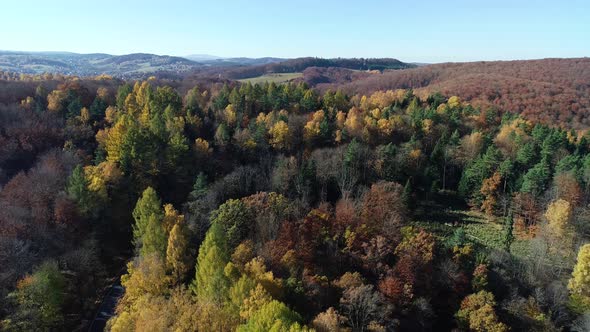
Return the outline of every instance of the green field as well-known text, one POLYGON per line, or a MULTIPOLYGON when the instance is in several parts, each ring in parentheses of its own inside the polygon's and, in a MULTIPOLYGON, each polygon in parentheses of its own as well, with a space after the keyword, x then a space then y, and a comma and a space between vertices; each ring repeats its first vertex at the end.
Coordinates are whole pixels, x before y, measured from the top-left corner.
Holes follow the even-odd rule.
POLYGON ((238 80, 241 82, 249 82, 253 84, 269 82, 269 83, 273 82, 278 84, 288 82, 295 79, 303 76, 303 74, 299 72, 293 73, 276 73, 266 74, 261 76, 243 79, 238 80))

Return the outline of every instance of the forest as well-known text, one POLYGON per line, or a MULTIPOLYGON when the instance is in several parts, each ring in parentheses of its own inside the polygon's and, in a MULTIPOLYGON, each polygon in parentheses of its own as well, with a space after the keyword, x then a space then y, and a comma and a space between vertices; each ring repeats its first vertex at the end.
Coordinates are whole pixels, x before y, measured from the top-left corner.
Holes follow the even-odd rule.
MULTIPOLYGON (((549 121, 500 102, 508 92, 497 88, 497 103, 473 103, 441 85, 439 92, 379 86, 378 78, 436 69, 418 68, 370 75, 371 89, 351 84, 318 89, 304 82, 251 84, 232 81, 174 81, 154 77, 136 81, 100 76, 83 78, 59 75, 0 75, 0 307, 0 331, 83 331, 93 324, 103 298, 113 284, 120 284, 125 289, 105 327, 107 331, 490 331, 590 331, 590 132, 576 123, 549 121)), ((587 83, 574 82, 576 91, 586 91, 587 83)))

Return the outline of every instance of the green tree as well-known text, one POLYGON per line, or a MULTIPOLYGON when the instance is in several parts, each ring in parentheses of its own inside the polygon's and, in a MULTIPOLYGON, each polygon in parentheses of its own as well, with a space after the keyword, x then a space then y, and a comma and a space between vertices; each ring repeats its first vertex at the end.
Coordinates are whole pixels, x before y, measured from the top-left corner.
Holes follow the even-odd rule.
POLYGON ((53 261, 49 261, 44 263, 31 275, 25 277, 18 282, 16 291, 9 295, 8 299, 13 300, 16 305, 15 311, 10 314, 0 325, 8 331, 48 331, 58 329, 63 320, 62 307, 64 303, 64 295, 66 284, 65 279, 59 270, 57 263, 53 261))
POLYGON ((257 332, 261 331, 288 332, 301 331, 304 329, 297 323, 301 320, 301 316, 295 312, 289 309, 286 305, 278 301, 274 300, 262 306, 262 307, 253 313, 246 323, 238 327, 237 332, 257 332))
POLYGON ((318 100, 318 98, 314 91, 310 89, 306 90, 300 102, 301 106, 303 110, 308 112, 312 112, 316 110, 318 106, 317 98, 318 100))
POLYGON ((66 191, 69 197, 74 200, 77 204, 80 211, 83 215, 89 215, 95 207, 96 199, 88 188, 89 183, 85 175, 84 170, 81 165, 77 165, 68 179, 66 187, 66 191))
POLYGON ((204 240, 199 249, 196 267, 196 274, 191 286, 192 291, 196 294, 199 299, 212 301, 218 304, 226 303, 228 297, 229 281, 224 272, 225 267, 229 261, 229 253, 228 246, 223 227, 219 223, 214 222, 207 233, 204 240))
POLYGON ((459 192, 465 197, 471 198, 473 205, 480 205, 484 198, 480 191, 483 181, 491 176, 499 165, 500 153, 494 146, 490 146, 487 150, 485 154, 482 155, 473 162, 467 166, 463 173, 462 177, 459 184, 459 192))
POLYGON ((121 110, 124 109, 126 97, 131 93, 133 89, 131 85, 127 83, 125 83, 118 88, 116 96, 116 103, 117 107, 121 110))
POLYGON ((166 233, 162 225, 162 218, 160 218, 155 214, 151 214, 148 218, 148 222, 146 227, 141 240, 142 244, 140 251, 140 255, 143 256, 154 253, 159 255, 161 257, 165 257, 167 244, 166 241, 166 233))
POLYGON ((133 239, 136 249, 140 249, 142 245, 142 241, 150 222, 150 217, 153 215, 157 221, 161 224, 161 220, 163 219, 162 204, 156 192, 152 187, 149 187, 144 190, 141 197, 137 202, 132 214, 135 221, 133 228, 133 239))
POLYGON ((194 201, 198 199, 203 198, 207 194, 208 188, 207 176, 202 172, 200 172, 197 177, 193 186, 193 190, 189 193, 189 200, 194 201))
POLYGON ((549 163, 546 158, 544 158, 533 167, 524 175, 521 190, 523 192, 531 193, 532 195, 537 196, 541 194, 545 191, 547 184, 550 178, 551 174, 549 163))
POLYGON ((251 229, 253 220, 250 209, 240 200, 235 199, 231 199, 220 205, 217 210, 213 211, 211 220, 213 224, 218 224, 223 231, 227 240, 228 248, 235 248, 249 233, 251 229))

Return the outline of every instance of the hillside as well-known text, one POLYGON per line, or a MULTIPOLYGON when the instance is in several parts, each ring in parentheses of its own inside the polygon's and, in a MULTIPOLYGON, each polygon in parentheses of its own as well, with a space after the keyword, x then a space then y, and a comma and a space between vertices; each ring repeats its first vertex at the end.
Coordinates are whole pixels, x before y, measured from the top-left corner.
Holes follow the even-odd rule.
MULTIPOLYGON (((330 89, 341 89, 350 94, 367 94, 378 90, 395 89, 414 89, 417 94, 423 96, 435 92, 440 92, 445 95, 456 95, 475 105, 485 107, 494 106, 503 110, 519 113, 527 117, 549 123, 570 123, 576 128, 587 128, 590 124, 588 116, 590 109, 590 58, 575 58, 573 59, 553 59, 531 60, 433 64, 405 70, 386 71, 381 74, 368 75, 357 80, 330 80, 316 84, 317 88, 323 91, 330 89)), ((324 68, 320 74, 317 69, 313 72, 304 73, 304 80, 311 83, 320 75, 330 72, 324 68)))
POLYGON ((20 52, 0 51, 0 70, 18 73, 32 74, 49 73, 56 73, 68 75, 89 76, 104 74, 125 78, 139 78, 159 72, 169 72, 184 73, 203 66, 203 64, 179 57, 141 53, 137 53, 117 56, 103 53, 87 54, 60 52, 20 52))
POLYGON ((210 74, 215 73, 223 78, 232 79, 241 79, 250 78, 272 73, 283 73, 302 72, 308 68, 312 67, 327 68, 335 67, 353 70, 370 70, 403 69, 415 67, 414 65, 402 62, 396 59, 388 58, 365 59, 363 58, 342 58, 330 59, 307 57, 301 58, 291 59, 280 62, 254 66, 244 66, 236 68, 231 68, 221 72, 213 71, 207 72, 210 74))

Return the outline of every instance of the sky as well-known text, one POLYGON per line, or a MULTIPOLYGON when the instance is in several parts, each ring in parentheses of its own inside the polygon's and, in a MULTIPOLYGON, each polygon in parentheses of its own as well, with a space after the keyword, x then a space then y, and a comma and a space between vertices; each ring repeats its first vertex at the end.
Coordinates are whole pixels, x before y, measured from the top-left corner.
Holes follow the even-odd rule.
POLYGON ((97 1, 75 0, 2 0, 2 17, 0 21, 0 49, 24 51, 66 51, 82 53, 126 54, 139 52, 183 56, 193 54, 208 54, 226 57, 282 57, 289 58, 307 56, 326 57, 390 57, 409 62, 435 62, 526 59, 554 57, 590 57, 590 0, 510 0, 457 0, 453 1, 435 0, 418 1, 378 0, 344 1, 322 0, 271 1, 253 0, 244 1, 236 0, 191 1, 187 0, 105 0, 97 1))

